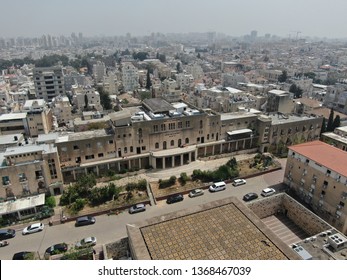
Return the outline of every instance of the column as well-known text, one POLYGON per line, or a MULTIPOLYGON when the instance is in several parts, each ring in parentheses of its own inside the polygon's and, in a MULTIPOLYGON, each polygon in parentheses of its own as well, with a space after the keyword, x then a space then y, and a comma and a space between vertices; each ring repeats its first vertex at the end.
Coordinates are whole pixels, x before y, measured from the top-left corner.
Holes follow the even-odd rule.
POLYGON ((171 159, 172 167, 176 166, 175 165, 175 156, 172 156, 171 159))
POLYGON ((99 175, 99 167, 100 166, 96 165, 96 173, 98 177, 99 175))
POLYGON ((128 170, 132 169, 131 168, 131 160, 128 160, 128 170))
POLYGON ((184 156, 182 153, 180 156, 180 165, 182 166, 184 164, 183 160, 184 156))
POLYGON ((141 162, 141 157, 140 159, 139 157, 138 162, 139 169, 142 169, 141 162))
POLYGON ((215 145, 213 145, 212 148, 212 155, 215 155, 215 145))
POLYGON ((162 159, 162 164, 164 170, 165 168, 165 164, 166 160, 164 156, 162 159))
POLYGON ((72 174, 75 182, 77 180, 76 175, 75 169, 74 171, 73 169, 72 174))

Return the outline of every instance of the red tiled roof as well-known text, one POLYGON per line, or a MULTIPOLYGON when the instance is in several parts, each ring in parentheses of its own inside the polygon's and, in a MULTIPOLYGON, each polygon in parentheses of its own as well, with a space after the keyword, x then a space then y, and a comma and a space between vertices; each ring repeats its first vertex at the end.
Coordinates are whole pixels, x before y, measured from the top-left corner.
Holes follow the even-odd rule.
POLYGON ((317 140, 317 141, 308 142, 301 144, 290 146, 289 149, 308 158, 309 159, 314 161, 329 169, 347 177, 347 152, 332 146, 323 142, 317 140))

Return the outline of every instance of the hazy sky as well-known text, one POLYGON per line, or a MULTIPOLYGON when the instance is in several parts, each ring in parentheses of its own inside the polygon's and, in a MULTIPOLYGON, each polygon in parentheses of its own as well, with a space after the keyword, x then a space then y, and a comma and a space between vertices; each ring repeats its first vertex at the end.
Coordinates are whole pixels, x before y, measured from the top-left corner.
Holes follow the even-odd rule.
POLYGON ((73 32, 83 32, 83 36, 102 35, 125 35, 128 31, 132 35, 148 35, 153 32, 170 33, 205 32, 214 31, 236 36, 247 34, 252 30, 258 30, 258 37, 268 33, 285 37, 296 36, 297 31, 301 32, 299 36, 313 36, 335 38, 347 38, 347 0, 241 0, 124 0, 34 0, 0 0, 1 13, 0 18, 0 37, 38 37, 44 34, 59 35, 69 35, 73 32))

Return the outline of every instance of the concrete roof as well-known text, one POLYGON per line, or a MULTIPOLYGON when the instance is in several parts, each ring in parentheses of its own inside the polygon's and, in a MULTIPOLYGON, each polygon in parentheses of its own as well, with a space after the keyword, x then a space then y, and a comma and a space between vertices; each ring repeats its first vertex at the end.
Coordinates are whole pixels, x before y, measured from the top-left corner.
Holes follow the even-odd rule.
POLYGON ((151 99, 146 99, 143 101, 143 105, 148 108, 151 112, 156 113, 166 112, 168 111, 175 110, 175 108, 168 102, 163 99, 159 98, 149 98, 151 99))
POLYGON ((31 208, 37 206, 44 205, 45 201, 45 194, 39 194, 39 195, 21 198, 14 201, 8 201, 0 203, 0 215, 2 215, 6 213, 11 213, 31 208))
POLYGON ((19 119, 25 119, 27 115, 27 113, 10 113, 8 114, 4 114, 0 115, 0 121, 10 120, 19 119))

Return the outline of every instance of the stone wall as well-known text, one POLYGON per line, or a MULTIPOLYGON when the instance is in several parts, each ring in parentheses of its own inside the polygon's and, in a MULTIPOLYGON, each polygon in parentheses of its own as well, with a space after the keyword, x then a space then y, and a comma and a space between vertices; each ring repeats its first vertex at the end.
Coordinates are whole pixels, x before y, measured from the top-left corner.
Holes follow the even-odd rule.
POLYGON ((299 203, 291 197, 287 195, 283 197, 283 206, 284 210, 287 210, 287 217, 291 220, 302 229, 309 235, 312 236, 317 234, 321 232, 333 228, 329 224, 299 203))
POLYGON ((275 214, 282 210, 282 195, 280 194, 279 194, 269 197, 257 200, 248 204, 247 203, 248 208, 252 211, 261 219, 262 219, 275 214))
POLYGON ((121 239, 116 242, 107 244, 104 252, 105 258, 106 259, 111 259, 115 260, 128 259, 130 256, 129 247, 128 238, 124 238, 122 239, 121 239))
POLYGON ((265 218, 272 215, 281 214, 285 215, 299 227, 303 230, 309 235, 312 236, 332 228, 331 226, 308 209, 299 203, 294 199, 286 194, 279 194, 266 198, 257 200, 248 204, 248 208, 252 211, 261 219, 265 218))

